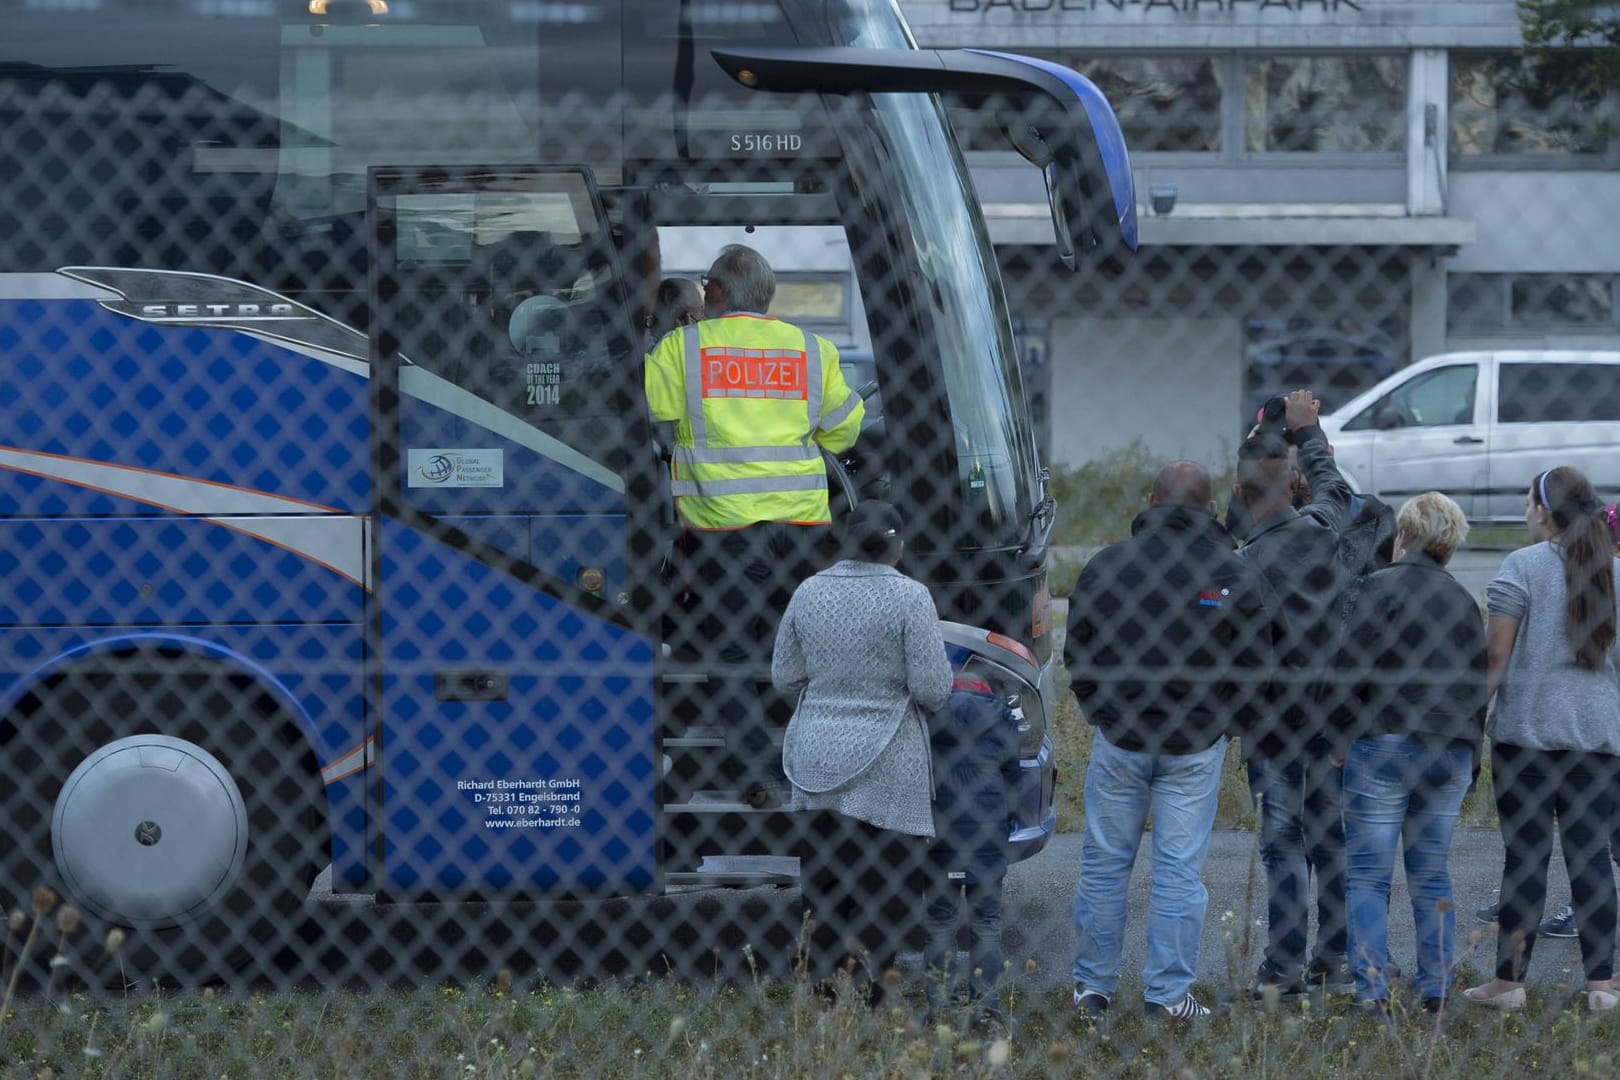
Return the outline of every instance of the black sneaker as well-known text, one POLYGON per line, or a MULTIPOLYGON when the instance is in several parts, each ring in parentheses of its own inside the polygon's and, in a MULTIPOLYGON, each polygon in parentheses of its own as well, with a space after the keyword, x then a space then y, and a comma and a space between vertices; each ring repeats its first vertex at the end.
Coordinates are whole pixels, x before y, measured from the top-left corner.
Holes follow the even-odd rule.
POLYGON ((1477 922, 1488 925, 1497 923, 1500 911, 1500 899, 1498 893, 1498 898, 1491 903, 1476 910, 1475 915, 1477 922))
POLYGON ((1190 992, 1177 1004, 1168 1006, 1153 1002, 1144 1002, 1144 1013, 1147 1017, 1179 1022, 1194 1021, 1209 1017, 1212 1011, 1200 1003, 1190 992))
POLYGON ((1538 933, 1541 937, 1568 939, 1579 937, 1572 905, 1565 905, 1554 915, 1540 924, 1538 933))
POLYGON ((1007 1030, 1006 1022, 998 1010, 987 1006, 979 1006, 973 1010, 966 1027, 969 1032, 994 1036, 1004 1034, 1007 1030))
POLYGON ((1383 999, 1359 999, 1348 1002, 1342 1008, 1342 1014, 1351 1018, 1372 1019, 1387 1022, 1391 1016, 1390 1005, 1388 1001, 1383 999))
POLYGON ((1262 1000, 1270 996, 1286 999, 1299 997, 1306 992, 1305 986, 1299 979, 1286 977, 1268 963, 1263 962, 1257 969, 1252 994, 1253 1000, 1262 1000))
POLYGON ((1312 989, 1319 988, 1327 993, 1340 994, 1353 992, 1355 987, 1353 975, 1345 958, 1335 958, 1317 957, 1311 961, 1305 970, 1303 982, 1312 989))
POLYGON ((1437 1015, 1445 1011, 1446 1005, 1446 998, 1438 996, 1426 997, 1422 1000, 1421 1006, 1425 1013, 1432 1015, 1437 1015))
POLYGON ((1108 996, 1096 991, 1084 990, 1076 985, 1073 992, 1073 1005, 1080 1019, 1095 1021, 1102 1019, 1108 1011, 1111 1001, 1108 996))

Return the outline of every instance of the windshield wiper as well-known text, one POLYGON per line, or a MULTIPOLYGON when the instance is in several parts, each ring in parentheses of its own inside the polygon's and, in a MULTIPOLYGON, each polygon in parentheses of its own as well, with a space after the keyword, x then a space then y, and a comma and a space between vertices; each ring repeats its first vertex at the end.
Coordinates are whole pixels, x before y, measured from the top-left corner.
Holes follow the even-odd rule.
POLYGON ((1027 516, 1031 538, 1019 552, 1019 562, 1025 569, 1037 569, 1046 558, 1056 521, 1057 501, 1049 492, 1050 469, 1043 467, 1038 474, 1041 496, 1027 516))

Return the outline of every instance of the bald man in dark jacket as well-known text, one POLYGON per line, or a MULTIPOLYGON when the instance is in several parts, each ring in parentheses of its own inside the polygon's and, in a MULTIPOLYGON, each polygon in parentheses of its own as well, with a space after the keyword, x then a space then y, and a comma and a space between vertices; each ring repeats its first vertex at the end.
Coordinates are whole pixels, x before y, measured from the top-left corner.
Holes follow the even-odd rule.
POLYGON ((1147 509, 1133 521, 1131 539, 1105 548, 1087 564, 1071 595, 1065 660, 1081 709, 1096 728, 1085 784, 1086 830, 1073 910, 1079 944, 1073 969, 1075 1007, 1085 1016, 1106 1011, 1117 989, 1129 877, 1150 810, 1154 821, 1148 952, 1143 977, 1147 1013, 1184 1021, 1209 1012, 1189 992, 1197 970, 1207 896, 1201 877, 1213 823, 1228 734, 1252 729, 1265 714, 1278 622, 1277 602, 1263 575, 1234 555, 1230 537, 1215 517, 1208 472, 1185 460, 1167 465, 1156 477, 1147 509))

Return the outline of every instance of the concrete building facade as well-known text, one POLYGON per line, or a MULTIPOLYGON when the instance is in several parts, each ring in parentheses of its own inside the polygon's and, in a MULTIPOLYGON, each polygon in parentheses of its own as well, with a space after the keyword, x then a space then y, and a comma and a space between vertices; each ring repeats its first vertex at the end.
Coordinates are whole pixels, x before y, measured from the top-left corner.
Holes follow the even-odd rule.
POLYGON ((1051 462, 1072 465, 1141 439, 1154 454, 1226 460, 1259 400, 1292 383, 1309 380, 1331 406, 1414 360, 1461 348, 1620 347, 1620 105, 1589 85, 1590 58, 1577 50, 1535 62, 1523 55, 1520 19, 1514 0, 901 0, 922 47, 982 47, 1040 55, 1082 70, 1109 94, 1124 124, 1137 186, 1143 248, 1120 274, 1055 270, 1042 179, 1008 145, 994 116, 957 114, 1026 347, 1026 378, 1051 462))

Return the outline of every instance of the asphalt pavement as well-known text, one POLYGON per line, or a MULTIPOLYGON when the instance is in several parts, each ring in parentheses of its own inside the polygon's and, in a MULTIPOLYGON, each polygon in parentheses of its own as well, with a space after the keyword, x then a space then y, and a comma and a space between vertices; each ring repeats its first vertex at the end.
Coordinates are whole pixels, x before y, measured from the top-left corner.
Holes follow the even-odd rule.
MULTIPOLYGON (((383 978, 434 981, 448 977, 480 977, 500 968, 563 982, 583 978, 671 971, 692 975, 750 978, 754 968, 785 978, 800 910, 798 890, 790 886, 693 890, 665 897, 630 898, 579 905, 493 901, 437 904, 374 905, 370 896, 331 894, 327 877, 311 897, 329 943, 321 953, 343 959, 322 979, 366 985, 383 978), (597 950, 558 949, 558 934, 575 937, 586 923, 596 926, 597 950), (411 941, 422 966, 398 954, 401 940, 411 941), (374 957, 359 970, 349 967, 364 953, 374 957), (605 964, 602 949, 618 958, 605 964)), ((1076 939, 1069 908, 1080 863, 1081 835, 1061 832, 1037 855, 1012 867, 1005 884, 1003 941, 1013 980, 1032 993, 1068 986, 1076 939)), ((1264 880, 1254 833, 1220 829, 1214 833, 1203 876, 1208 894, 1198 978, 1216 1000, 1247 989, 1265 942, 1264 880)), ((1495 829, 1470 828, 1456 832, 1450 862, 1457 916, 1459 961, 1481 973, 1494 961, 1494 927, 1478 924, 1473 912, 1494 899, 1502 863, 1501 838, 1495 829)), ((1145 955, 1152 833, 1146 835, 1129 885, 1122 965, 1123 993, 1137 992, 1145 955)), ((1577 942, 1549 939, 1538 942, 1529 977, 1532 984, 1572 986, 1582 979, 1577 942)), ((1398 866, 1389 909, 1392 959, 1406 971, 1415 969, 1413 918, 1402 872, 1398 866)), ((1547 913, 1570 899, 1562 859, 1552 859, 1547 913)), ((919 954, 901 954, 902 967, 920 967, 919 954)))
MULTIPOLYGON (((1004 897, 1004 946, 1016 979, 1035 990, 1068 984, 1076 939, 1069 908, 1080 863, 1081 835, 1070 833, 1057 835, 1040 854, 1011 868, 1004 897)), ((1209 895, 1198 981, 1221 992, 1248 987, 1265 943, 1265 892, 1255 833, 1223 830, 1214 833, 1203 877, 1209 895)), ((1495 927, 1478 924, 1473 912, 1494 900, 1502 865, 1502 843, 1497 829, 1460 829, 1455 833, 1450 862, 1457 916, 1459 961, 1486 974, 1494 963, 1495 927)), ((1151 834, 1146 837, 1130 882, 1122 977, 1138 986, 1145 956, 1151 834)), ((1572 984, 1582 979, 1577 941, 1545 938, 1537 943, 1528 981, 1539 984, 1572 984)), ((1413 915, 1403 873, 1398 867, 1390 905, 1391 959, 1408 972, 1415 969, 1413 915)), ((1552 859, 1547 908, 1549 915, 1569 899, 1568 884, 1560 856, 1552 859)))
POLYGON ((1478 549, 1468 548, 1458 552, 1453 558, 1448 568, 1456 579, 1478 598, 1483 598, 1486 584, 1495 576, 1508 552, 1503 549, 1478 549))

